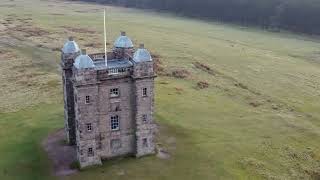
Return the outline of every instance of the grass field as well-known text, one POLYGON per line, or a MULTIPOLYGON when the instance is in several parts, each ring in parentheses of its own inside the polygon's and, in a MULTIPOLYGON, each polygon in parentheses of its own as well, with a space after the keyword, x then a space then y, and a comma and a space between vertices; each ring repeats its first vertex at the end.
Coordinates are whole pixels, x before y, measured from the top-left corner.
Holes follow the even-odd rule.
POLYGON ((320 179, 320 39, 287 33, 272 33, 255 29, 210 22, 200 21, 151 12, 123 8, 107 7, 108 17, 108 40, 111 44, 121 30, 125 30, 136 44, 143 42, 150 51, 160 56, 162 71, 156 82, 156 119, 161 127, 159 142, 171 153, 171 158, 166 160, 151 156, 139 159, 130 158, 105 162, 103 166, 83 171, 68 177, 51 177, 50 162, 40 144, 49 133, 63 127, 63 112, 61 80, 59 66, 59 49, 69 35, 73 35, 81 47, 87 47, 88 52, 101 52, 103 41, 102 5, 74 2, 35 0, 1 0, 0 5, 0 128, 0 180, 19 179, 38 180, 55 179, 75 180, 90 179, 134 179, 138 180, 161 179, 187 180, 224 179, 320 179), (170 74, 177 71, 187 72, 185 78, 176 78, 170 74), (199 81, 209 83, 209 88, 200 89, 196 86, 199 81))

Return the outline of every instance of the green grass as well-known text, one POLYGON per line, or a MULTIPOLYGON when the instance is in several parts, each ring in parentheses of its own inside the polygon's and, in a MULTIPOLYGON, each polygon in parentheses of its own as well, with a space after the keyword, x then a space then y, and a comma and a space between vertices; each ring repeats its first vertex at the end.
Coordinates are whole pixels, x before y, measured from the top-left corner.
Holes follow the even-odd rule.
POLYGON ((0 150, 1 154, 0 169, 1 170, 0 179, 31 179, 29 180, 43 179, 49 175, 50 175, 50 163, 47 158, 47 155, 41 147, 41 140, 54 130, 61 127, 61 123, 63 123, 63 119, 62 108, 58 105, 41 104, 41 105, 23 110, 13 113, 0 114, 1 119, 0 124, 1 128, 0 137, 0 150))
MULTIPOLYGON (((184 179, 319 179, 320 145, 320 43, 319 39, 287 33, 272 33, 257 29, 189 19, 169 15, 131 9, 107 7, 108 17, 108 39, 110 43, 118 36, 120 30, 125 30, 135 43, 143 42, 152 52, 161 56, 162 66, 169 72, 176 69, 185 69, 191 74, 185 79, 161 76, 156 79, 156 119, 161 127, 159 142, 169 150, 171 158, 167 160, 162 160, 152 156, 139 159, 130 158, 105 162, 103 166, 87 170, 62 179, 138 179, 184 179), (214 70, 215 76, 194 67, 193 62, 201 62, 214 70), (197 81, 208 81, 209 88, 200 90, 196 88, 197 81)), ((58 66, 60 54, 49 49, 61 47, 68 35, 73 35, 81 47, 90 42, 103 42, 102 12, 103 6, 99 5, 62 1, 17 0, 0 2, 0 19, 7 19, 11 13, 17 16, 12 24, 22 24, 17 18, 28 17, 32 18, 31 28, 38 27, 50 33, 46 35, 26 37, 22 31, 0 29, 0 51, 9 51, 14 57, 1 54, 0 81, 3 85, 0 90, 1 109, 0 120, 0 179, 56 179, 50 175, 50 163, 41 147, 41 142, 50 132, 63 127, 63 111, 60 76, 58 66), (80 28, 97 32, 89 33, 72 32, 63 26, 80 28), (1 37, 8 37, 14 43, 6 43, 1 37), (15 7, 5 6, 14 3, 15 7), (40 43, 44 48, 37 47, 40 43)), ((103 47, 87 48, 89 53, 103 51, 103 47)))

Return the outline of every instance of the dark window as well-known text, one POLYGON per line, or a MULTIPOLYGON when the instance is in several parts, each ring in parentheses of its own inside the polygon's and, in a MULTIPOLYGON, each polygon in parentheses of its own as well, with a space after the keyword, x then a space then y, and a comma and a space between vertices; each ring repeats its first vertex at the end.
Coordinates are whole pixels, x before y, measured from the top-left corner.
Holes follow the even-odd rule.
POLYGON ((87 128, 87 131, 91 132, 92 130, 92 125, 93 124, 90 123, 86 124, 87 128))
POLYGON ((88 104, 90 103, 90 96, 86 96, 85 99, 85 103, 88 104))
POLYGON ((148 147, 148 142, 147 138, 143 138, 142 141, 143 148, 144 147, 148 147))
POLYGON ((147 88, 143 88, 142 91, 142 96, 145 97, 147 96, 147 88))
POLYGON ((89 157, 94 156, 94 153, 93 148, 88 148, 88 155, 89 157))
POLYGON ((119 116, 117 115, 113 116, 111 116, 111 129, 114 130, 119 130, 119 116))
POLYGON ((142 120, 143 122, 147 122, 147 114, 143 114, 142 116, 142 120))
POLYGON ((111 89, 110 90, 110 97, 118 97, 119 95, 119 89, 117 88, 113 88, 111 89))

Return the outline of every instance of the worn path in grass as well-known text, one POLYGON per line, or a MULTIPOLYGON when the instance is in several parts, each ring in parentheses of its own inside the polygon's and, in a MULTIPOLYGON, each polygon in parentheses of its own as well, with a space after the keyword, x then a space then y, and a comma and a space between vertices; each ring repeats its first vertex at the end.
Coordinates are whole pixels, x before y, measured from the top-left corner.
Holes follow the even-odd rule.
MULTIPOLYGON (((286 33, 271 33, 255 29, 194 20, 163 14, 123 8, 108 7, 108 37, 109 45, 118 35, 120 30, 125 30, 136 44, 144 42, 147 48, 160 59, 159 67, 161 76, 156 80, 156 120, 162 126, 158 142, 170 154, 170 158, 160 159, 154 156, 139 159, 131 158, 105 162, 103 166, 84 171, 62 179, 161 179, 313 179, 319 178, 320 154, 319 148, 320 134, 320 44, 318 39, 286 33)), ((63 127, 63 111, 59 65, 59 49, 69 35, 73 35, 81 47, 87 47, 88 53, 103 51, 100 46, 103 39, 102 5, 60 1, 20 0, 3 0, 0 4, 0 84, 0 108, 0 155, 0 179, 57 179, 50 173, 52 165, 41 145, 42 140, 56 130, 63 127)))
POLYGON ((74 164, 76 161, 76 148, 67 144, 65 138, 65 134, 64 129, 60 129, 60 130, 54 132, 49 135, 42 143, 42 145, 46 152, 53 165, 53 175, 58 176, 65 176, 73 174, 78 172, 76 168, 77 168, 76 164, 74 164))

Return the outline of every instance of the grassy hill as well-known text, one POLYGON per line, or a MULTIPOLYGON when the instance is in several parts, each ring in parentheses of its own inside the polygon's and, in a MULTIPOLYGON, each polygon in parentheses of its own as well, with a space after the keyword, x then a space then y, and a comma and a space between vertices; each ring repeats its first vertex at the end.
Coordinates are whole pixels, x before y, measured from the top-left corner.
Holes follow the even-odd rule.
MULTIPOLYGON (((159 75, 156 81, 156 119, 161 128, 158 142, 168 150, 171 155, 170 159, 164 160, 153 156, 139 159, 130 158, 105 162, 103 166, 61 178, 67 180, 98 179, 173 179, 177 180, 212 179, 319 179, 320 172, 320 41, 312 37, 307 37, 286 33, 275 33, 229 25, 175 17, 171 15, 123 8, 107 7, 108 15, 108 40, 111 45, 122 29, 137 43, 144 42, 147 48, 158 57, 159 75)), ((69 35, 73 35, 80 46, 91 53, 103 51, 103 18, 101 5, 74 2, 33 0, 2 0, 0 4, 0 126, 0 179, 42 179, 60 179, 50 175, 50 163, 40 144, 49 133, 63 127, 63 109, 61 80, 59 66, 60 57, 58 50, 69 35)))

